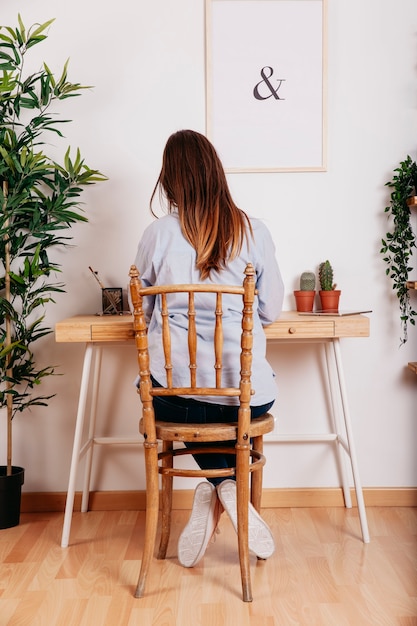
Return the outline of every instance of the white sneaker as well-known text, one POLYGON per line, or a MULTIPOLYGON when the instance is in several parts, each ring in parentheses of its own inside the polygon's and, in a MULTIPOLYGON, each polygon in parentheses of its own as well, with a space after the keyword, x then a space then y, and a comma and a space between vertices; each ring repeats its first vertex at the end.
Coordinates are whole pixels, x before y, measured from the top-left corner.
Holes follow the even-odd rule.
MULTIPOLYGON (((249 503, 248 534, 249 549, 262 559, 266 559, 272 555, 275 550, 274 540, 271 531, 268 526, 261 517, 251 503, 249 503)), ((228 514, 237 533, 237 514, 236 491, 236 481, 227 479, 221 482, 217 487, 217 492, 220 500, 224 508, 228 514)))
POLYGON ((218 520, 218 506, 216 506, 218 501, 216 489, 210 482, 206 481, 198 484, 195 491, 192 510, 189 520, 179 538, 178 547, 178 557, 180 564, 186 567, 192 567, 197 564, 204 554, 207 546, 216 528, 218 520))

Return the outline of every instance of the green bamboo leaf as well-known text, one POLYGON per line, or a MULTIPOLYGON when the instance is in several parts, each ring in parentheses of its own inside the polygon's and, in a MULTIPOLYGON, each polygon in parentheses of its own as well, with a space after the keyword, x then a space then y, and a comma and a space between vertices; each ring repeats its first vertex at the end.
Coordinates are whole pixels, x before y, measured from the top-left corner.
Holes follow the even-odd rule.
POLYGON ((24 41, 26 41, 26 30, 22 20, 21 17, 20 13, 18 13, 18 21, 23 42, 24 41))
POLYGON ((51 71, 45 62, 43 65, 45 70, 49 77, 50 83, 53 89, 54 87, 55 89, 56 83, 55 79, 51 71))
POLYGON ((64 161, 65 169, 68 171, 70 171, 71 166, 70 155, 70 148, 69 146, 64 156, 64 161))
POLYGON ((79 172, 80 169, 83 163, 83 161, 81 158, 80 150, 81 149, 77 148, 75 164, 74 162, 74 168, 75 172, 79 172))
POLYGON ((56 18, 53 18, 38 26, 37 30, 36 28, 31 34, 30 32, 30 38, 37 37, 38 35, 42 33, 54 22, 56 18))
MULTIPOLYGON (((2 72, 9 71, 13 71, 14 69, 14 64, 10 62, 3 62, 5 63, 0 63, 0 71, 4 71, 2 72)), ((2 88, 2 92, 3 91, 6 89, 2 88)))
POLYGON ((2 344, 0 344, 1 349, 0 350, 0 359, 2 359, 7 355, 13 351, 19 344, 19 341, 15 341, 8 345, 2 344))
POLYGON ((10 34, 12 38, 12 41, 16 41, 17 40, 17 36, 15 30, 12 28, 8 26, 5 26, 5 28, 10 34))
POLYGON ((45 106, 49 103, 51 92, 51 84, 50 80, 48 76, 43 76, 41 79, 41 102, 43 106, 45 106))
POLYGON ((0 40, 3 41, 4 41, 11 46, 13 45, 13 39, 2 33, 0 33, 0 40))
POLYGON ((55 90, 57 96, 61 91, 64 85, 67 78, 67 70, 69 62, 69 58, 68 58, 65 63, 62 72, 61 76, 56 85, 56 89, 55 90))
MULTIPOLYGON (((0 48, 0 59, 4 59, 12 62, 14 61, 14 57, 12 55, 5 51, 0 48)), ((4 49, 7 46, 3 46, 4 49)))
POLYGON ((34 109, 38 108, 39 102, 39 101, 36 96, 36 94, 29 94, 29 96, 27 97, 23 97, 23 95, 20 99, 20 105, 22 108, 29 109, 34 109))
POLYGON ((24 40, 21 33, 17 27, 16 30, 16 36, 19 46, 23 47, 24 40))
POLYGON ((27 41, 26 48, 28 49, 40 42, 46 39, 46 38, 47 37, 42 35, 37 37, 32 37, 27 41))
POLYGON ((28 152, 27 146, 23 146, 20 155, 20 162, 23 168, 25 165, 27 160, 27 156, 28 152))

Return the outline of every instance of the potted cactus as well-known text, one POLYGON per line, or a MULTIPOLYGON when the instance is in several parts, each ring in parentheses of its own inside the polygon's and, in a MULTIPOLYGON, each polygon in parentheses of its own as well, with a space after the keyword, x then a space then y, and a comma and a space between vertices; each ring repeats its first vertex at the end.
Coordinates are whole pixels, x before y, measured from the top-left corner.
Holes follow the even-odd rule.
POLYGON ((320 288, 319 293, 321 304, 321 309, 324 311, 337 313, 339 308, 339 302, 341 291, 336 289, 337 285, 333 282, 334 276, 332 265, 330 264, 329 259, 319 264, 319 278, 320 288))
POLYGON ((294 291, 294 294, 296 302, 296 310, 299 312, 311 312, 314 306, 315 290, 316 277, 314 272, 310 271, 304 271, 300 277, 300 289, 294 291))

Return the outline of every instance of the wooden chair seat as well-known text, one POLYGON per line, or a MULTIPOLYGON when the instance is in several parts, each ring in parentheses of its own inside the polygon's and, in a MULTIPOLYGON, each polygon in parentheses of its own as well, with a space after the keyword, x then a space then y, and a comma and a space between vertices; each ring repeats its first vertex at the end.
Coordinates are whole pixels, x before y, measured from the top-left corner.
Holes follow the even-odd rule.
POLYGON ((235 477, 237 493, 237 530, 243 601, 252 601, 249 559, 248 536, 248 505, 250 501, 258 512, 261 504, 262 482, 262 470, 266 460, 263 451, 263 436, 274 429, 274 417, 268 413, 251 420, 250 415, 252 350, 253 304, 255 297, 255 271, 249 264, 245 271, 245 277, 241 286, 230 286, 210 284, 175 285, 142 287, 137 268, 132 266, 130 272, 130 290, 134 313, 134 324, 140 379, 138 390, 142 404, 142 416, 138 427, 144 438, 146 485, 146 522, 144 548, 135 597, 144 596, 147 576, 155 548, 160 502, 161 506, 161 535, 157 558, 165 559, 170 534, 172 502, 173 477, 235 477), (202 401, 207 396, 218 396, 220 405, 223 397, 236 396, 239 400, 237 421, 232 423, 183 424, 156 420, 153 405, 154 396, 175 396, 179 395, 201 396, 202 401), (223 294, 232 294, 242 300, 242 328, 240 340, 240 358, 236 364, 240 379, 238 388, 222 387, 223 348, 222 299, 223 294), (196 312, 193 298, 196 293, 214 293, 213 322, 214 330, 213 353, 213 366, 214 386, 203 388, 196 386, 197 352, 196 312), (169 296, 173 293, 185 293, 188 298, 188 342, 183 349, 188 350, 190 383, 188 387, 175 388, 173 384, 173 369, 169 320, 169 296), (162 350, 165 358, 166 381, 164 387, 153 387, 151 376, 151 361, 148 348, 147 327, 143 310, 143 298, 148 296, 155 298, 155 305, 160 307, 162 319, 162 350), (237 455, 235 467, 214 469, 184 468, 175 465, 176 457, 198 453, 202 454, 217 452, 237 455), (182 443, 208 443, 203 448, 179 447, 182 443), (161 475, 161 495, 159 489, 159 475, 161 475), (230 441, 236 441, 235 446, 230 446, 230 441))
MULTIPOLYGON (((168 442, 206 443, 236 440, 238 422, 209 424, 181 424, 155 420, 156 436, 159 441, 168 442)), ((160 465, 157 469, 161 475, 208 478, 209 477, 231 477, 236 475, 236 468, 211 470, 194 468, 189 469, 169 467, 160 465)), ((269 412, 255 419, 250 422, 249 435, 251 439, 262 437, 274 429, 274 417, 269 412)), ((158 453, 158 460, 160 461, 167 458, 192 454, 202 454, 201 448, 176 448, 166 445, 163 452, 158 453)), ((249 451, 251 462, 249 466, 249 472, 257 471, 259 467, 265 465, 266 459, 262 453, 252 447, 249 451)), ((230 454, 235 451, 229 447, 222 447, 218 445, 204 448, 205 453, 221 452, 230 454)), ((251 502, 259 512, 261 494, 252 491, 251 502)), ((144 422, 140 419, 139 433, 144 434, 144 422)))
MULTIPOLYGON (((238 422, 201 424, 181 424, 155 420, 157 438, 160 440, 184 442, 192 442, 229 441, 237 438, 238 422)), ((273 431, 275 421, 273 415, 267 413, 262 416, 252 419, 249 426, 249 435, 251 438, 263 435, 273 431)), ((139 423, 139 430, 142 435, 144 434, 144 421, 142 418, 139 423)))

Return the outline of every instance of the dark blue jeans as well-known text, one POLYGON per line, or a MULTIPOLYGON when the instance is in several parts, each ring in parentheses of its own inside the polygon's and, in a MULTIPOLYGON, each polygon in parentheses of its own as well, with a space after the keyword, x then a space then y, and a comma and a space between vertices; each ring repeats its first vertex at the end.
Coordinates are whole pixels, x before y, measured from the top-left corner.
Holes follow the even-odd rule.
MULTIPOLYGON (((232 422, 237 421, 238 411, 238 406, 223 405, 201 402, 193 399, 174 396, 170 397, 153 397, 153 403, 156 419, 163 421, 185 423, 196 423, 200 424, 209 423, 232 422)), ((200 468, 205 469, 225 468, 234 467, 236 458, 234 454, 213 454, 208 453, 192 455, 200 468)), ((273 406, 274 401, 264 405, 251 407, 251 418, 255 418, 267 412, 273 406)), ((215 444, 211 442, 196 443, 185 443, 185 447, 209 447, 215 444)), ((209 478, 210 482, 215 485, 219 484, 224 478, 209 478)), ((221 446, 234 447, 235 441, 221 442, 221 446)), ((156 387, 161 385, 152 378, 152 384, 156 387)))

